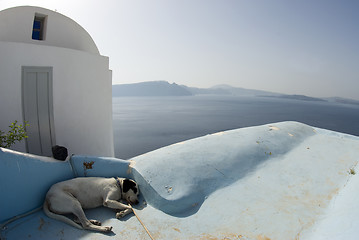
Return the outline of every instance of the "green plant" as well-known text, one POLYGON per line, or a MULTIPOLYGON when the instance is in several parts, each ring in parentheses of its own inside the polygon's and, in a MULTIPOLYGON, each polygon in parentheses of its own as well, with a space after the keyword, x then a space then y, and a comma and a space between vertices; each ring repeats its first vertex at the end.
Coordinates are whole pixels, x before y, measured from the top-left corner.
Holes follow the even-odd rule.
POLYGON ((9 126, 10 130, 6 133, 0 130, 0 147, 6 148, 10 148, 16 141, 22 141, 23 139, 28 137, 25 128, 27 126, 29 126, 30 125, 25 122, 25 125, 21 125, 16 124, 18 123, 16 120, 9 126))

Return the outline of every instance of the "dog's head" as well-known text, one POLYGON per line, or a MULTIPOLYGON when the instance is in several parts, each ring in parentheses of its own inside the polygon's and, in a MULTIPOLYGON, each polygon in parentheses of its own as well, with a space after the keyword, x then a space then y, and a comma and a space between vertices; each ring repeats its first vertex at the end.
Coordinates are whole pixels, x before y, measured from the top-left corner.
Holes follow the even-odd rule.
POLYGON ((137 184, 135 181, 126 178, 126 179, 123 180, 123 199, 130 203, 131 204, 137 204, 140 202, 138 201, 139 189, 137 184))

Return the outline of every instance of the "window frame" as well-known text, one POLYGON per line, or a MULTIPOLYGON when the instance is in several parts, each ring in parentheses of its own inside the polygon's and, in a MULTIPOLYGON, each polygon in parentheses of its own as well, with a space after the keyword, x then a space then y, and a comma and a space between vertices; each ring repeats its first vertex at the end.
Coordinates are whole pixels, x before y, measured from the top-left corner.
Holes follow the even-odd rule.
POLYGON ((46 31, 47 19, 47 15, 39 14, 40 13, 35 13, 35 14, 32 27, 32 39, 35 40, 40 41, 44 41, 46 38, 46 31))

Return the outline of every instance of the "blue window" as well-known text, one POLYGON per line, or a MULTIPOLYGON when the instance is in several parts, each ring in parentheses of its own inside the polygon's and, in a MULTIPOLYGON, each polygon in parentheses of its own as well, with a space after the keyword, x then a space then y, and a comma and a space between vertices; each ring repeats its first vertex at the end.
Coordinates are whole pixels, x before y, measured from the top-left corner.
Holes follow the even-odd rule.
POLYGON ((47 16, 41 16, 35 15, 34 21, 33 24, 32 39, 37 40, 44 40, 45 23, 46 17, 47 16))

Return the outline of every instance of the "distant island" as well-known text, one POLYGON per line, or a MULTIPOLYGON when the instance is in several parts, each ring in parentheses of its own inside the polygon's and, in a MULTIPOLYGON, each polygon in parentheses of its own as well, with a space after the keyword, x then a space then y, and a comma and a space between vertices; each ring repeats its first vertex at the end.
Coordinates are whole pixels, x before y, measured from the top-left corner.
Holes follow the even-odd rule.
POLYGON ((278 96, 281 94, 268 92, 266 91, 238 88, 227 85, 220 85, 214 86, 210 88, 200 88, 190 87, 183 85, 179 85, 175 83, 170 84, 169 82, 165 81, 151 81, 147 82, 143 82, 131 84, 120 84, 112 86, 112 96, 115 97, 138 96, 182 96, 205 95, 221 95, 244 96, 258 96, 262 95, 271 96, 278 96))
POLYGON ((166 81, 147 81, 149 82, 144 82, 129 84, 118 84, 112 86, 112 97, 128 97, 132 96, 136 97, 175 96, 183 96, 206 95, 215 95, 238 96, 268 97, 275 98, 296 100, 303 101, 329 102, 345 104, 350 104, 359 105, 359 101, 351 99, 347 99, 338 97, 324 98, 316 98, 303 95, 290 95, 259 90, 240 88, 227 85, 217 85, 210 88, 198 88, 181 85, 174 83, 170 83, 166 81))
POLYGON ((174 83, 171 84, 165 81, 152 81, 150 82, 145 82, 130 84, 121 84, 112 86, 112 97, 138 96, 189 96, 194 95, 185 88, 174 83))
POLYGON ((304 95, 289 95, 281 94, 283 95, 273 96, 266 96, 269 97, 273 97, 287 99, 297 100, 308 101, 321 101, 325 102, 328 101, 320 98, 309 97, 304 95))

